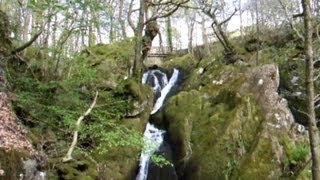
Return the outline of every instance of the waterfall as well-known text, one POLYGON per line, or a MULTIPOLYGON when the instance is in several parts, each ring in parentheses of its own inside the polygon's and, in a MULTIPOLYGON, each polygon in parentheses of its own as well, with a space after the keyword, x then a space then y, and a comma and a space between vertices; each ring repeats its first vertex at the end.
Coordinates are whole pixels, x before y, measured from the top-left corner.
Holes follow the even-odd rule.
POLYGON ((140 157, 140 170, 137 176, 136 180, 145 180, 147 179, 149 163, 151 155, 158 149, 163 141, 163 136, 165 132, 164 130, 157 129, 156 127, 149 123, 147 123, 146 129, 144 133, 144 149, 140 157))
POLYGON ((171 78, 170 79, 169 83, 167 84, 166 85, 161 91, 161 95, 160 96, 157 100, 155 104, 151 113, 151 115, 156 113, 162 106, 166 97, 167 97, 167 95, 170 91, 171 89, 175 84, 178 78, 179 71, 176 69, 175 68, 171 78))
MULTIPOLYGON (((154 105, 152 110, 151 115, 155 114, 162 106, 168 94, 172 88, 176 83, 178 79, 179 71, 178 69, 174 69, 171 77, 169 81, 166 74, 157 69, 153 69, 144 73, 142 79, 142 84, 147 84, 151 86, 156 96, 156 101, 154 105)), ((157 151, 163 142, 164 134, 165 136, 165 131, 157 128, 153 125, 148 122, 144 134, 144 145, 143 150, 140 157, 140 165, 139 163, 140 168, 139 172, 135 180, 146 180, 148 176, 148 168, 150 163, 150 159, 152 155, 157 151)))

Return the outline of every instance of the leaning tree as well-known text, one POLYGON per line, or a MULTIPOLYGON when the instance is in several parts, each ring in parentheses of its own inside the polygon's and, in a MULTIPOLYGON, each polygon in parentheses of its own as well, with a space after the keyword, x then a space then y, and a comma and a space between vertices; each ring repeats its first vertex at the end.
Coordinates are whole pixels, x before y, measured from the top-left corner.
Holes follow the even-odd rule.
POLYGON ((129 7, 128 18, 128 22, 131 28, 133 29, 135 37, 135 55, 134 60, 132 64, 130 75, 136 77, 140 77, 144 69, 144 61, 151 47, 153 39, 158 35, 159 31, 158 19, 163 18, 169 17, 181 7, 187 4, 190 0, 139 0, 139 7, 134 10, 134 3, 136 3, 136 0, 131 0, 129 7), (134 22, 132 18, 134 13, 138 13, 138 21, 134 22))

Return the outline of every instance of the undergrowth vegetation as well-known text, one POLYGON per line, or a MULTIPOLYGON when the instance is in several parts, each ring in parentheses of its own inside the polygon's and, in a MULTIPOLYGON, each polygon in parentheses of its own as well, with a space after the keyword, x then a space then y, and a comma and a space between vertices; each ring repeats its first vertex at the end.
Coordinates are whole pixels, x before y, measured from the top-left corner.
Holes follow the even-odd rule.
MULTIPOLYGON (((75 122, 86 110, 92 102, 95 91, 99 91, 99 95, 96 106, 90 114, 85 119, 81 127, 79 141, 79 146, 87 150, 98 148, 100 153, 105 153, 110 148, 118 146, 130 146, 141 147, 141 134, 123 125, 122 120, 126 113, 132 110, 132 103, 128 101, 130 94, 125 87, 126 81, 120 81, 116 89, 112 89, 99 85, 99 72, 90 65, 89 61, 92 57, 81 54, 77 54, 69 58, 68 67, 59 77, 52 75, 45 75, 51 79, 42 78, 37 72, 41 66, 41 60, 33 61, 29 64, 10 64, 9 68, 9 79, 14 97, 13 106, 17 114, 19 120, 24 124, 30 127, 36 127, 30 130, 35 143, 43 139, 42 134, 48 129, 52 129, 57 135, 55 141, 48 146, 56 146, 53 144, 61 140, 71 142, 71 134, 75 127, 75 122)), ((112 52, 104 57, 116 58, 116 56, 122 57, 127 55, 121 54, 114 54, 113 51, 118 53, 120 47, 118 45, 109 47, 110 51, 105 50, 102 52, 112 52)), ((58 149, 59 153, 66 151, 67 147, 63 149, 58 149)))

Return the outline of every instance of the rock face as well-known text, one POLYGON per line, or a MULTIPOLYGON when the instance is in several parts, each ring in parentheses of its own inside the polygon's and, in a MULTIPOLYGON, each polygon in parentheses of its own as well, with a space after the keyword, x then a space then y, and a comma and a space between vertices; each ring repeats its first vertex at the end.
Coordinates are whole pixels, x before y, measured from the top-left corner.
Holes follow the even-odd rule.
MULTIPOLYGON (((97 154, 98 155, 94 158, 99 160, 101 167, 99 173, 99 177, 102 179, 132 179, 136 176, 136 172, 138 167, 139 156, 141 151, 142 150, 136 147, 121 146, 117 147, 111 148, 108 152, 103 155, 97 154)), ((143 133, 145 127, 149 119, 149 116, 152 109, 153 101, 153 93, 149 87, 140 85, 133 81, 131 81, 126 88, 130 92, 136 97, 136 104, 140 105, 135 111, 140 113, 134 113, 137 115, 123 119, 123 123, 130 129, 143 133), (143 111, 140 110, 143 109, 143 111)))
POLYGON ((171 98, 165 106, 164 115, 164 120, 170 135, 170 141, 173 147, 176 168, 180 179, 221 179, 276 179, 280 177, 296 177, 300 172, 309 152, 307 148, 308 144, 306 135, 300 134, 296 129, 296 125, 285 99, 281 98, 277 92, 279 84, 279 73, 276 65, 265 65, 252 70, 244 67, 223 66, 215 65, 208 66, 209 62, 202 62, 198 65, 203 69, 201 74, 197 68, 191 74, 184 85, 184 90, 171 98), (302 153, 297 157, 297 151, 302 153))
MULTIPOLYGON (((37 167, 41 168, 41 165, 34 159, 38 156, 36 151, 33 148, 30 142, 27 138, 27 130, 16 122, 16 117, 10 105, 10 99, 9 93, 7 89, 7 83, 4 69, 0 66, 0 179, 13 180, 24 177, 24 179, 36 179, 35 174, 39 173, 39 169, 34 169, 34 171, 27 171, 32 166, 26 166, 26 161, 33 161, 35 162, 33 167, 37 167), (29 160, 24 161, 23 158, 29 160)), ((11 45, 8 34, 10 32, 8 28, 9 26, 8 20, 6 14, 0 11, 0 41, 2 42, 0 46, 0 58, 2 58, 9 55, 11 50, 11 45)))

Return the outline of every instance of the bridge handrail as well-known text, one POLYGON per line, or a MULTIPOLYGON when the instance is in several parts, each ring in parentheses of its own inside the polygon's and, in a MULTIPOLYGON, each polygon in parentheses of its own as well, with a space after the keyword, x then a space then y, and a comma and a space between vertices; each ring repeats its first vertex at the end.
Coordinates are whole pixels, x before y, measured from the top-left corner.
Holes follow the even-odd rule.
MULTIPOLYGON (((149 52, 149 54, 159 54, 163 55, 161 54, 165 55, 170 53, 171 52, 170 47, 166 46, 161 47, 159 46, 155 46, 151 47, 151 48, 149 52)), ((174 51, 174 49, 171 50, 174 51)))

